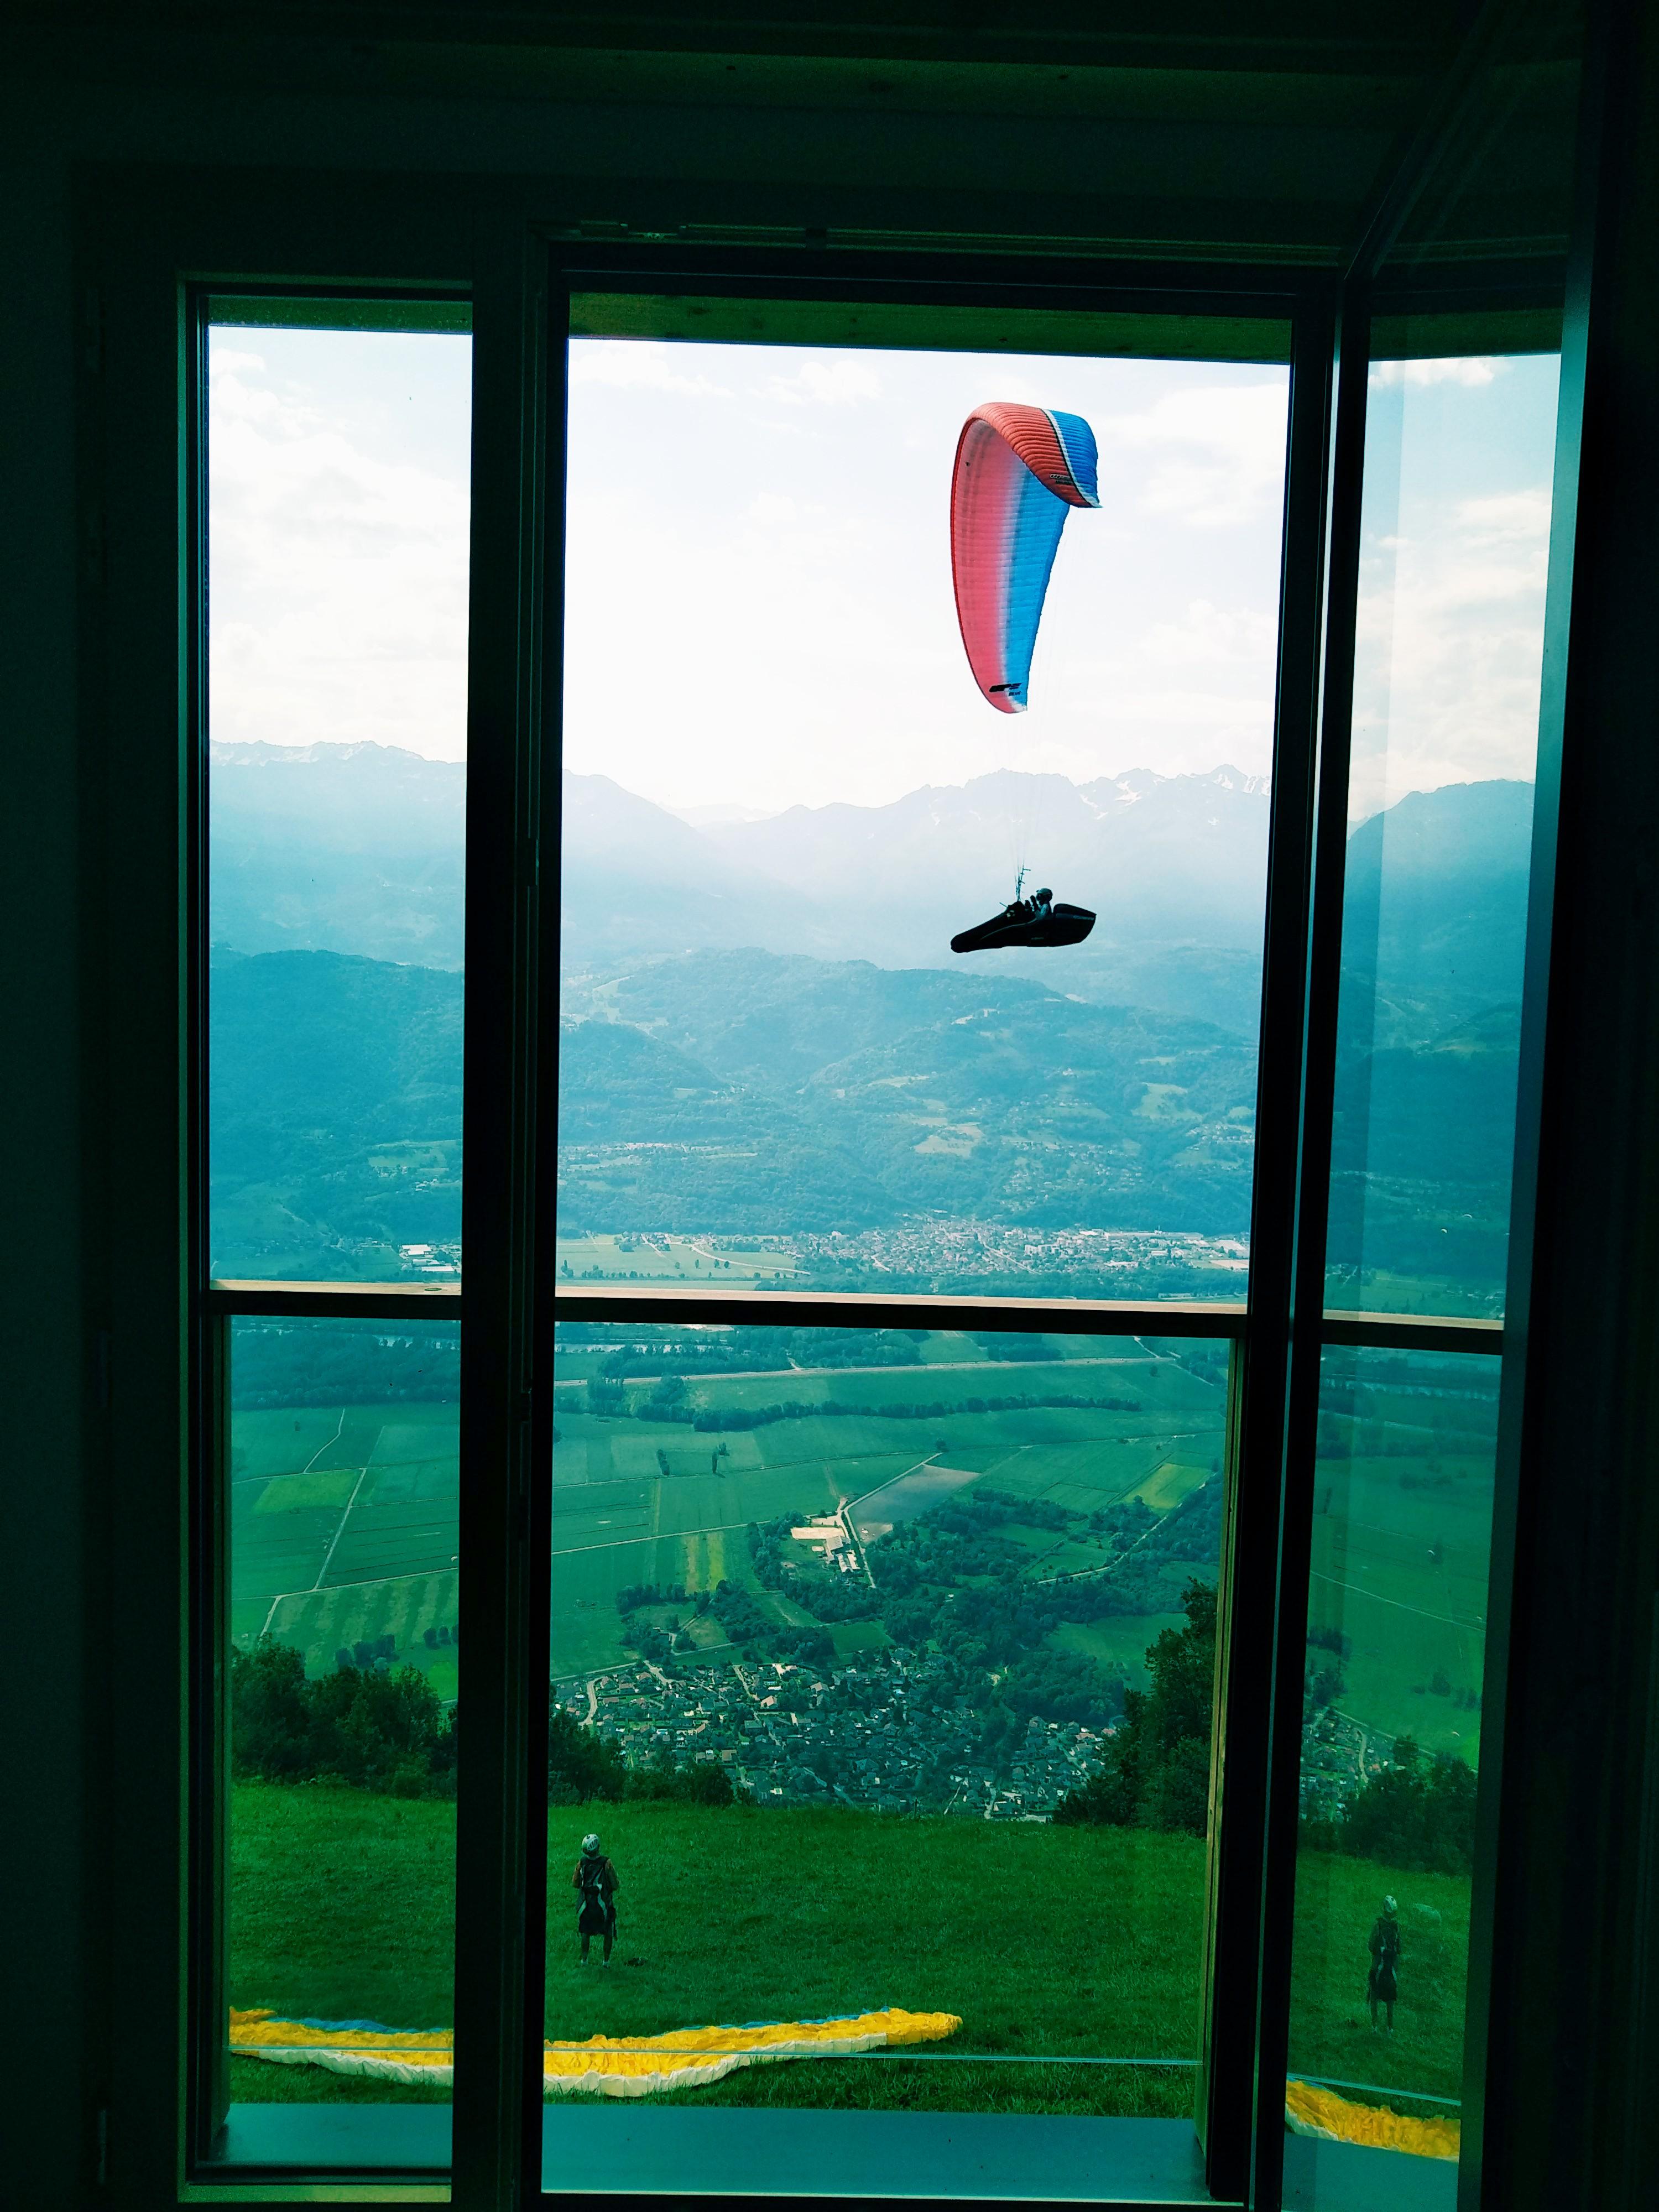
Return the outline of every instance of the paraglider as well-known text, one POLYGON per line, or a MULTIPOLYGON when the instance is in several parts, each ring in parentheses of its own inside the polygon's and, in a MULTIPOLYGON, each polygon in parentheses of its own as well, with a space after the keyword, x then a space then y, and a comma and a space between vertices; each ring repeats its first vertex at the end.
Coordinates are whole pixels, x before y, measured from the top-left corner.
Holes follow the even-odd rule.
MULTIPOLYGON (((1098 507, 1097 446, 1091 427, 1079 416, 1014 403, 990 402, 974 409, 963 429, 957 451, 951 501, 951 559, 957 618, 970 670, 983 698, 1001 714, 1027 711, 1030 666, 1052 568, 1068 514, 1073 507, 1098 507)), ((1051 946, 1080 942, 1093 927, 1095 915, 1086 908, 1054 902, 1048 890, 1023 899, 1024 854, 1014 899, 1000 915, 951 939, 953 951, 967 952, 1017 945, 1051 946)))
POLYGON ((963 953, 1018 945, 1048 947, 1079 943, 1090 933, 1097 916, 1091 910, 1054 900, 1051 890, 1041 889, 1027 898, 1020 896, 1025 871, 1022 869, 1014 899, 1000 915, 952 938, 951 951, 963 953))

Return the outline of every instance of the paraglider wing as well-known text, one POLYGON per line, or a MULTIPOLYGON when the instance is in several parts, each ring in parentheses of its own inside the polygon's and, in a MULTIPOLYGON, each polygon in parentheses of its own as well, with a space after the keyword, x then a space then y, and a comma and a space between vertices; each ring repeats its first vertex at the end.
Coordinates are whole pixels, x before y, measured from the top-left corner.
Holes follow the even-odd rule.
POLYGON ((993 402, 976 407, 963 428, 956 456, 951 510, 952 568, 959 625, 971 670, 982 696, 1000 712, 1024 712, 1030 665, 1049 575, 1069 508, 1098 506, 1096 441, 1082 417, 1018 404, 993 402))

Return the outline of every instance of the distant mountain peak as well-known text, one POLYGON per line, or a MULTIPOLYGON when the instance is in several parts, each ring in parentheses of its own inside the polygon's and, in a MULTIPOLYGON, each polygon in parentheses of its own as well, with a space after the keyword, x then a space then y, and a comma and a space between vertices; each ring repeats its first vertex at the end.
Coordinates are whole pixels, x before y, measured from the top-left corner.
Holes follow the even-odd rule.
POLYGON ((465 762, 432 758, 408 749, 367 739, 348 743, 321 741, 305 745, 279 745, 263 740, 242 742, 210 739, 208 755, 212 764, 258 769, 340 765, 362 761, 371 765, 428 769, 464 775, 465 762))

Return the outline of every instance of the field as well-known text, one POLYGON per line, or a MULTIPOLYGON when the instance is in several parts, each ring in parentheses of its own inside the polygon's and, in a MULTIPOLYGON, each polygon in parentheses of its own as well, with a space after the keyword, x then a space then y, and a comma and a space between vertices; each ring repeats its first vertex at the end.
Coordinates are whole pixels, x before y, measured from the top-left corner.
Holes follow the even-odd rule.
MULTIPOLYGON (((551 1817, 546 2033, 564 2039, 743 2020, 821 2016, 889 2004, 960 2014, 953 2055, 1192 2058, 1197 2055, 1204 1851, 1197 1839, 1124 1830, 884 1817, 848 1810, 702 1810, 646 1803, 599 1808, 598 1826, 621 1876, 617 1963, 608 1973, 576 1966, 568 1872, 592 1808, 556 1808, 551 1817)), ((454 1808, 325 1788, 243 1785, 234 1792, 229 2002, 313 2018, 374 2018, 399 2027, 452 2023, 454 1808)), ((1305 2072, 1452 2097, 1458 2094, 1468 1883, 1313 1856, 1304 1860, 1298 1893, 1291 2063, 1305 2072), (1399 1894, 1406 1936, 1395 2036, 1373 2035, 1364 2007, 1366 1932, 1385 1888, 1399 1894)), ((1194 2077, 1185 2069, 960 2065, 921 2056, 757 2069, 684 2097, 689 2102, 1182 2113, 1190 2109, 1194 2077)), ((392 2086, 235 2060, 232 2094, 240 2100, 393 2100, 392 2086)))
POLYGON ((561 1280, 686 1282, 727 1289, 750 1289, 786 1282, 796 1271, 796 1262, 787 1253, 739 1249, 714 1252, 706 1239, 673 1236, 647 1242, 641 1237, 595 1236, 556 1238, 556 1262, 561 1280))
POLYGON ((1183 1613, 1124 1615, 1097 1623, 1064 1623, 1054 1632, 1049 1640, 1055 1648, 1093 1658, 1109 1668, 1121 1668, 1132 1686, 1145 1687, 1148 1679, 1145 1664, 1145 1652, 1159 1633, 1167 1629, 1182 1630, 1187 1625, 1183 1613))
MULTIPOLYGON (((925 1406, 977 1397, 1076 1394, 1139 1400, 1140 1411, 1083 1406, 906 1417, 878 1413, 793 1419, 723 1434, 677 1423, 588 1413, 572 1390, 561 1390, 555 1454, 554 1674, 565 1675, 625 1660, 615 1595, 632 1583, 681 1584, 692 1595, 725 1579, 754 1588, 744 1532, 749 1522, 832 1511, 842 1499, 865 1499, 933 1460, 1020 1498, 1052 1498, 1085 1513, 1138 1494, 1163 1512, 1206 1477, 1222 1445, 1221 1390, 1175 1364, 1141 1352, 1026 1364, 984 1360, 969 1339, 939 1335, 925 1348, 955 1350, 956 1362, 899 1369, 807 1370, 696 1379, 686 1387, 690 1407, 750 1411, 781 1403, 925 1406)), ((1028 1542, 1033 1575, 1098 1568, 1108 1555, 1101 1543, 1014 1528, 1012 1540, 1028 1542)), ((880 1630, 863 1625, 861 1633, 836 1632, 839 1656, 881 1640, 880 1630)), ((901 1517, 878 1498, 858 1520, 873 1526, 901 1517)), ((631 1401, 643 1405, 649 1380, 629 1383, 631 1401)))
MULTIPOLYGON (((899 1479, 939 1465, 1020 1499, 1043 1500, 1083 1516, 1130 1498, 1166 1513, 1220 1462, 1224 1393, 1215 1382, 1122 1341, 1056 1338, 1055 1349, 1085 1356, 1026 1363, 986 1359, 972 1340, 943 1332, 927 1339, 918 1367, 699 1376, 685 1386, 689 1407, 750 1413, 787 1400, 896 1407, 1060 1394, 1135 1399, 1137 1412, 1093 1405, 922 1414, 811 1415, 725 1431, 590 1409, 587 1389, 571 1376, 591 1355, 561 1353, 554 1467, 553 1674, 564 1677, 625 1662, 617 1592, 643 1583, 706 1592, 723 1579, 753 1588, 745 1533, 749 1523, 871 1499, 855 1520, 873 1533, 908 1494, 899 1479)), ((233 1633, 246 1645, 264 1631, 301 1648, 313 1673, 366 1643, 426 1670, 445 1698, 457 1695, 459 1490, 455 1407, 401 1404, 235 1413, 233 1461, 233 1633)), ((1381 1736, 1409 1734, 1432 1751, 1476 1758, 1492 1504, 1491 1465, 1457 1436, 1442 1450, 1422 1392, 1374 1393, 1351 1455, 1321 1457, 1315 1496, 1310 1621, 1315 1632, 1345 1639, 1338 1711, 1381 1736)), ((1108 1542, 1078 1519, 1066 1531, 1009 1527, 1035 1579, 1099 1567, 1108 1542)), ((1135 1670, 1161 1616, 1056 1631, 1057 1644, 1135 1670)), ((877 1627, 836 1631, 841 1656, 881 1640, 877 1627)), ((653 1384, 630 1380, 629 1404, 642 1408, 653 1384)))
MULTIPOLYGON (((554 1474, 553 1674, 574 1674, 623 1662, 617 1592, 641 1583, 708 1591, 723 1578, 752 1587, 745 1532, 751 1522, 834 1510, 936 1457, 1019 1498, 1048 1498, 1084 1513, 1135 1494, 1161 1512, 1206 1475, 1221 1449, 1221 1390, 1171 1361, 1086 1338, 1087 1357, 1026 1364, 985 1359, 969 1340, 946 1333, 925 1347, 954 1355, 919 1367, 702 1377, 687 1385, 690 1406, 750 1410, 780 1401, 921 1407, 972 1397, 1068 1394, 1138 1399, 1140 1412, 1090 1406, 903 1418, 883 1413, 806 1417, 722 1434, 672 1422, 592 1413, 567 1383, 587 1355, 562 1353, 554 1474)), ((457 1695, 459 1476, 455 1407, 407 1404, 235 1413, 232 1441, 233 1634, 245 1646, 266 1632, 301 1649, 313 1674, 332 1668, 337 1652, 390 1638, 395 1661, 422 1668, 445 1698, 457 1695)), ((1073 1571, 1103 1564, 1100 1543, 1029 1530, 1033 1574, 1073 1571)), ((880 1641, 879 1629, 864 1623, 836 1631, 842 1656, 880 1641)))
POLYGON ((1492 1462, 1455 1457, 1434 1458, 1435 1476, 1425 1476, 1425 1459, 1395 1456, 1321 1462, 1316 1494, 1310 1609, 1310 1626, 1340 1631, 1352 1647, 1341 1665, 1346 1684, 1338 1701, 1341 1711, 1364 1724, 1392 1735, 1408 1734, 1429 1750, 1478 1759, 1480 1711, 1469 1702, 1481 1686, 1492 1498, 1492 1462))
POLYGON ((400 1660, 425 1668, 442 1696, 454 1696, 455 1652, 450 1645, 427 1646, 425 1631, 455 1627, 459 1488, 457 1410, 453 1405, 398 1405, 234 1413, 232 1444, 232 1633, 245 1644, 266 1632, 302 1649, 311 1672, 332 1667, 336 1650, 390 1633, 400 1660))

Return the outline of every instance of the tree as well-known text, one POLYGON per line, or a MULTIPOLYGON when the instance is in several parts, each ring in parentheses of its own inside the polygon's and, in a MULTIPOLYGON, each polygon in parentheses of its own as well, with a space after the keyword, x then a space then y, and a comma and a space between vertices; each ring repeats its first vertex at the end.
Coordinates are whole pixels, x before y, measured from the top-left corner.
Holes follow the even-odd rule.
POLYGON ((1425 1758, 1412 1738, 1401 1737, 1395 1742, 1392 1759, 1351 1800, 1335 1828, 1334 1841, 1341 1851, 1408 1870, 1454 1873, 1471 1870, 1473 1861, 1476 1779, 1474 1771, 1461 1758, 1425 1758))
POLYGON ((410 1795, 447 1794, 454 1790, 455 1727, 426 1676, 416 1668, 344 1666, 315 1680, 307 1679, 300 1650, 264 1637, 251 1653, 233 1650, 231 1681, 233 1771, 239 1776, 286 1781, 330 1779, 367 1789, 410 1795))
POLYGON ((298 1650, 263 1637, 251 1654, 232 1649, 232 1765, 238 1775, 257 1775, 270 1779, 296 1779, 310 1771, 310 1720, 303 1658, 298 1650))
POLYGON ((1214 1587, 1194 1578, 1182 1592, 1188 1626, 1164 1631, 1146 1654, 1150 1688, 1125 1692, 1123 1720, 1110 1739, 1101 1768, 1090 1780, 1062 1798, 1054 1817, 1060 1824, 1104 1823, 1203 1834, 1206 1826, 1218 1604, 1214 1587))
POLYGON ((627 1771, 617 1743, 580 1723, 565 1709, 556 1705, 550 1709, 548 1735, 548 1789, 550 1803, 586 1803, 595 1797, 613 1802, 623 1796, 627 1771))

